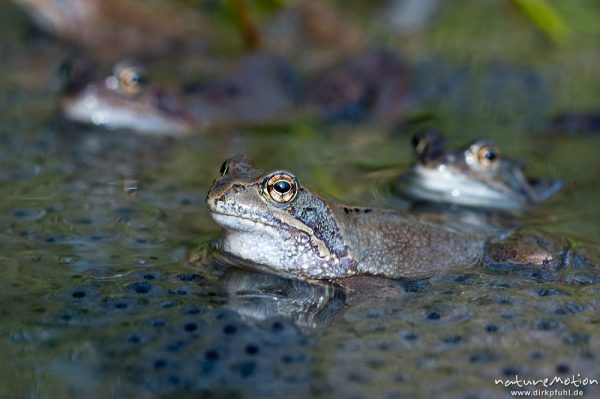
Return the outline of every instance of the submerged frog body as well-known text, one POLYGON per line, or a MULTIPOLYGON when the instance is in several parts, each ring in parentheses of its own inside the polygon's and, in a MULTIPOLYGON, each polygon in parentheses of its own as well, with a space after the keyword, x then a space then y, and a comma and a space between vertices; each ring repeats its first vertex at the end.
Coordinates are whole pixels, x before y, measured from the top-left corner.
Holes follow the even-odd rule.
POLYGON ((197 124, 187 108, 176 94, 150 84, 142 67, 131 61, 123 61, 115 65, 112 75, 102 80, 91 80, 91 68, 86 60, 79 59, 63 63, 62 71, 65 81, 61 102, 63 113, 67 118, 79 122, 102 126, 111 129, 125 128, 150 134, 180 135, 196 128, 197 124))
POLYGON ((516 209, 547 200, 561 189, 564 185, 563 181, 527 178, 520 163, 501 157, 498 147, 492 140, 481 139, 455 151, 449 151, 444 148, 444 140, 437 131, 429 130, 415 136, 413 141, 418 158, 416 163, 407 174, 401 178, 402 191, 416 199, 469 206, 508 209, 516 209))
POLYGON ((215 221, 222 226, 224 232, 220 246, 223 251, 280 273, 314 279, 343 277, 361 274, 416 278, 425 277, 456 266, 472 265, 480 261, 484 242, 472 236, 428 223, 387 210, 347 206, 323 199, 302 186, 293 174, 284 170, 265 172, 255 169, 249 159, 243 156, 237 156, 226 161, 208 194, 207 201, 215 221))

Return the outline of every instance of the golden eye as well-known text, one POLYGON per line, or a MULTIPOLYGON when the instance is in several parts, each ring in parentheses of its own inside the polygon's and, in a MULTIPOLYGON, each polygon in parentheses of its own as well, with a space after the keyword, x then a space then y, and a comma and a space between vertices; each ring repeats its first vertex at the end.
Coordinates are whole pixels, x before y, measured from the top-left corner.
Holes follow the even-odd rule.
POLYGON ((120 90, 121 89, 124 93, 131 95, 136 95, 140 93, 143 89, 147 81, 143 68, 132 66, 121 69, 117 75, 120 90))
POLYGON ((478 150, 477 155, 477 159, 480 165, 487 169, 491 169, 495 167, 499 164, 500 160, 500 155, 499 151, 495 146, 491 145, 484 145, 478 150))
POLYGON ((298 186, 296 180, 292 175, 285 173, 277 173, 266 179, 266 183, 264 189, 270 198, 277 203, 285 203, 294 199, 296 195, 298 186))

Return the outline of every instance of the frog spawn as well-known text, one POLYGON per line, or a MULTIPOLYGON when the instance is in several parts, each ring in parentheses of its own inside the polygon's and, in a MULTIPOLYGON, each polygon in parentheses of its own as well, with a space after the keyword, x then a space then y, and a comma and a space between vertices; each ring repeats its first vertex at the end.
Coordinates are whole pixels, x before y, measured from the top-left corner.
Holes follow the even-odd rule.
MULTIPOLYGON (((357 397, 439 395, 454 398, 464 397, 464 382, 443 378, 449 370, 470 375, 469 394, 474 397, 503 398, 506 394, 505 388, 492 384, 495 378, 511 379, 517 374, 539 378, 555 375, 568 378, 573 372, 593 378, 600 349, 593 333, 600 302, 588 302, 576 294, 573 286, 523 275, 518 273, 490 270, 482 272, 460 271, 419 281, 396 284, 383 300, 378 289, 355 301, 352 290, 342 295, 333 293, 321 304, 323 292, 309 283, 238 270, 236 279, 228 271, 217 284, 208 274, 184 273, 172 275, 157 271, 133 274, 124 281, 76 286, 50 299, 65 307, 48 325, 55 325, 56 337, 78 335, 93 325, 95 333, 85 332, 86 339, 95 343, 95 357, 101 360, 97 367, 128 375, 128 382, 119 388, 125 392, 141 391, 158 395, 172 395, 184 390, 206 393, 238 393, 245 397, 254 395, 304 397, 311 394, 308 385, 320 385, 318 397, 353 395, 357 397), (198 303, 197 294, 213 296, 213 304, 198 303), (528 344, 515 352, 514 344, 528 344), (318 324, 301 324, 303 320, 312 320, 318 324)), ((586 295, 598 295, 595 283, 576 288, 586 295)), ((212 259, 200 266, 219 275, 212 259)), ((599 393, 597 385, 583 388, 587 395, 599 393)))

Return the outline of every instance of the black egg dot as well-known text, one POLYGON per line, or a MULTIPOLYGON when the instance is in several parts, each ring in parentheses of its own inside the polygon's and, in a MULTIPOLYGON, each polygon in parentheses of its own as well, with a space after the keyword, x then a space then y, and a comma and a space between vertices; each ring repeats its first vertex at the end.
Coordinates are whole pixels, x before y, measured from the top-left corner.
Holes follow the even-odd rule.
POLYGON ((469 361, 472 363, 486 363, 491 362, 497 360, 498 356, 496 353, 488 350, 482 350, 484 351, 479 351, 475 352, 469 357, 469 361))
POLYGON ((188 323, 184 325, 184 327, 185 331, 189 332, 193 332, 197 330, 197 325, 194 323, 188 323))
POLYGON ((224 325, 223 331, 225 334, 230 335, 235 334, 237 331, 237 327, 233 325, 229 324, 225 326, 224 325))
POLYGON ((497 332, 498 329, 496 325, 492 324, 490 324, 485 327, 486 332, 491 333, 493 333, 497 332))
POLYGON ((551 288, 543 288, 538 290, 537 289, 537 294, 541 297, 550 296, 561 295, 561 292, 555 289, 551 288))
POLYGON ((549 319, 543 319, 539 321, 538 326, 537 326, 539 330, 549 331, 558 329, 559 328, 559 324, 557 321, 549 319))
POLYGON ((378 346, 379 350, 384 351, 389 351, 391 349, 391 345, 388 343, 383 343, 378 346))
POLYGON ((463 339, 461 336, 457 335, 452 335, 454 336, 446 336, 443 341, 447 344, 456 344, 460 343, 463 339))
POLYGON ((194 273, 183 273, 178 276, 181 281, 188 282, 194 281, 202 279, 202 276, 198 274, 194 273))
POLYGON ((283 323, 277 321, 272 324, 272 330, 275 332, 279 332, 283 331, 285 327, 284 327, 283 323))
POLYGON ((259 351, 259 347, 253 344, 250 344, 246 346, 245 351, 246 353, 250 355, 254 355, 258 353, 259 351))
POLYGON ((136 335, 129 337, 128 340, 130 343, 139 343, 141 342, 141 338, 138 336, 134 336, 136 335))
POLYGON ((532 355, 530 356, 532 360, 539 360, 543 358, 543 353, 539 351, 536 351, 530 354, 532 355))
POLYGON ((72 297, 78 299, 85 297, 85 292, 81 291, 75 291, 72 293, 72 297))
POLYGON ((127 286, 128 290, 129 290, 138 294, 145 294, 149 293, 152 289, 152 285, 148 283, 144 282, 137 282, 127 286))
POLYGON ((167 379, 167 380, 171 385, 178 386, 180 383, 180 377, 179 377, 176 375, 170 375, 167 379))
POLYGON ((210 350, 208 350, 205 354, 205 358, 208 360, 215 361, 219 359, 220 357, 219 353, 216 350, 212 349, 210 350))
POLYGON ((291 187, 291 185, 288 181, 282 180, 278 180, 273 186, 275 190, 281 194, 284 194, 290 191, 291 187))
POLYGON ((162 359, 159 359, 154 362, 154 367, 155 369, 159 369, 164 368, 167 364, 166 360, 162 359))
POLYGON ((437 320, 441 317, 439 313, 435 311, 431 311, 427 316, 427 319, 432 320, 437 320))
POLYGON ((417 339, 418 338, 416 334, 412 333, 408 333, 404 336, 404 340, 405 339, 409 341, 412 341, 417 339))
POLYGON ((200 313, 200 309, 196 307, 190 307, 189 308, 185 308, 181 311, 185 314, 192 315, 198 314, 200 313))
POLYGON ((558 365, 557 366, 556 371, 559 373, 566 373, 570 372, 571 369, 569 365, 563 363, 558 365))

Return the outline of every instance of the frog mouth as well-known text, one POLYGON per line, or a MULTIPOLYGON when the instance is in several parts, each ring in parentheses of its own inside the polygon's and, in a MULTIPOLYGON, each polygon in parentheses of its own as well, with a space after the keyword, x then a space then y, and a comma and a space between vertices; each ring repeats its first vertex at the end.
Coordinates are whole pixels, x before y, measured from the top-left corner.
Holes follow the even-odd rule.
POLYGON ((241 216, 219 212, 211 211, 211 216, 214 221, 221 226, 227 228, 243 231, 251 232, 257 230, 256 227, 261 226, 269 227, 273 229, 280 228, 285 230, 289 230, 290 228, 284 225, 279 226, 275 226, 274 224, 256 220, 241 216))
POLYGON ((197 126, 195 120, 188 113, 186 108, 178 103, 175 98, 160 90, 149 90, 145 97, 133 100, 118 95, 94 83, 89 83, 75 93, 68 92, 63 95, 61 102, 64 114, 70 119, 81 122, 104 126, 108 128, 128 128, 135 131, 151 134, 181 135, 188 132, 197 126))

